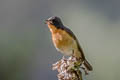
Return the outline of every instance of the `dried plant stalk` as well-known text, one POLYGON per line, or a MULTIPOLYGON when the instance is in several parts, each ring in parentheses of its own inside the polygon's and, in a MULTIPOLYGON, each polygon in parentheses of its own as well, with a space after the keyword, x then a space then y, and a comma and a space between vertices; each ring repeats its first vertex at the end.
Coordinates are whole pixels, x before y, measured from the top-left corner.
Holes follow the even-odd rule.
POLYGON ((56 68, 59 74, 56 76, 58 76, 58 80, 82 80, 82 74, 80 70, 80 65, 75 66, 77 65, 74 64, 78 62, 76 58, 74 57, 70 57, 67 59, 66 59, 63 57, 62 59, 54 64, 53 65, 53 70, 56 70, 56 68))

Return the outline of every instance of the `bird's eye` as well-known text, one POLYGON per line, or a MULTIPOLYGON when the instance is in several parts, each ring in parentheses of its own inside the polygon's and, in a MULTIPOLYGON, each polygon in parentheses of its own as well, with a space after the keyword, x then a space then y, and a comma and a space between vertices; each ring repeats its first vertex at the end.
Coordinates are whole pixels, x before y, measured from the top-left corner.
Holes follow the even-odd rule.
POLYGON ((57 20, 53 20, 54 23, 58 23, 58 21, 57 20))

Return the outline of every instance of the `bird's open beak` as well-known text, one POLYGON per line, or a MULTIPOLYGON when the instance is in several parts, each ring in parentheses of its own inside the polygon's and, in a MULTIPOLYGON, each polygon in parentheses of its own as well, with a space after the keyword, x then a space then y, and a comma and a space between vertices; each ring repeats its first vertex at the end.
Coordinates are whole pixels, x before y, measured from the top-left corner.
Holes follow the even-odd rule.
POLYGON ((45 24, 52 24, 52 21, 49 20, 45 20, 45 24))

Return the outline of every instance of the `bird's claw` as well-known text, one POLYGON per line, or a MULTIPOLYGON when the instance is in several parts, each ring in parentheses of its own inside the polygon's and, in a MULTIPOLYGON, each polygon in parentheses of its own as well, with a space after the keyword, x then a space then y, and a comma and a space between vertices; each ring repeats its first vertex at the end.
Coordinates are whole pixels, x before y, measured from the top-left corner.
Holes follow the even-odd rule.
POLYGON ((71 71, 72 70, 76 71, 76 70, 80 69, 80 65, 79 62, 74 62, 72 65, 67 68, 67 71, 71 71))

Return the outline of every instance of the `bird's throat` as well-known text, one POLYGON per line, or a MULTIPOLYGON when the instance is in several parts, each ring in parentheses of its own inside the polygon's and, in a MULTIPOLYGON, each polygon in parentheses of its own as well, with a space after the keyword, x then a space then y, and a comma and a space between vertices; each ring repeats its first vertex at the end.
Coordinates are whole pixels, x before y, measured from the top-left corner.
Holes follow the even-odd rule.
POLYGON ((57 29, 54 25, 50 24, 48 24, 48 26, 50 30, 51 33, 55 33, 57 30, 57 29))

